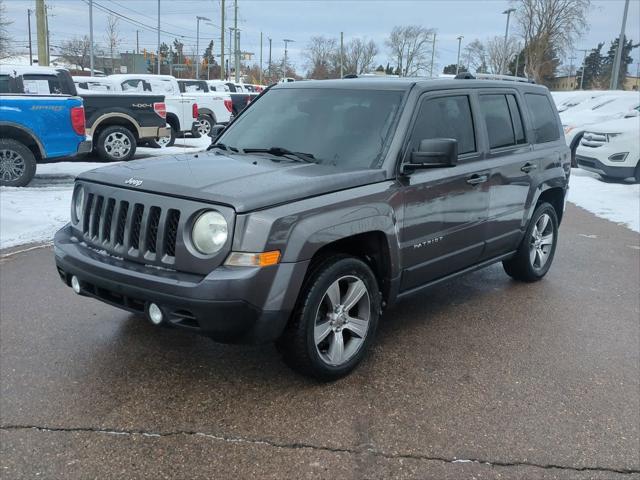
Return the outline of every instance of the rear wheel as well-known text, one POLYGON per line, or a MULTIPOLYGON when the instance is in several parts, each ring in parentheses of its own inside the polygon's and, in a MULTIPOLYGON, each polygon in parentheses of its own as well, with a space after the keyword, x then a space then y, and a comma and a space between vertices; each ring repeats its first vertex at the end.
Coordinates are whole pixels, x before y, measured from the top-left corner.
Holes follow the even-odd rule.
POLYGON ((125 127, 116 125, 105 128, 99 135, 96 149, 100 157, 106 161, 127 161, 132 159, 135 153, 137 145, 135 137, 131 131, 125 127))
POLYGON ((552 205, 545 202, 537 207, 532 217, 524 237, 514 257, 503 262, 503 266, 507 274, 517 280, 528 282, 538 281, 546 275, 553 261, 558 238, 558 221, 556 211, 552 205))
POLYGON ((197 129, 198 134, 202 137, 208 137, 212 129, 215 124, 213 118, 207 115, 202 115, 198 118, 197 129))
POLYGON ((325 381, 335 380, 348 374, 360 363, 374 338, 380 314, 381 299, 376 278, 367 264, 357 258, 345 256, 336 256, 325 261, 317 266, 302 288, 296 309, 278 344, 286 363, 292 368, 304 374, 325 381))
POLYGON ((36 160, 34 154, 22 143, 16 140, 10 139, 0 139, 0 185, 4 186, 17 187, 25 186, 31 181, 35 174, 36 168, 36 160))

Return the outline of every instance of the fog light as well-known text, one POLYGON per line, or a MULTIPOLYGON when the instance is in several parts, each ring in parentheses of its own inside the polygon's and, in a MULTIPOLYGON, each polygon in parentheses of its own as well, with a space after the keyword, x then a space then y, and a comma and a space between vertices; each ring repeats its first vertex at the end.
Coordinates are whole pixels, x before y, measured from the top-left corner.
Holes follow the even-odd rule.
POLYGON ((149 318, 154 325, 158 325, 162 323, 163 319, 163 314, 159 306, 158 307, 155 303, 151 303, 148 308, 148 314, 149 318))
POLYGON ((81 287, 79 279, 74 275, 71 279, 71 286, 73 290, 76 294, 80 294, 81 290, 81 287))

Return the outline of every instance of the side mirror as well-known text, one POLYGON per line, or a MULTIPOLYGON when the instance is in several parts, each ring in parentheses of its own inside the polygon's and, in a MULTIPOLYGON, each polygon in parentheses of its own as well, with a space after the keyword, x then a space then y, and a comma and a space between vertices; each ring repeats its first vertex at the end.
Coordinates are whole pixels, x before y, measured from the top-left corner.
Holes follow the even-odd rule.
POLYGON ((421 140, 418 150, 411 153, 410 162, 402 165, 404 173, 417 169, 452 167, 457 164, 458 150, 458 143, 456 139, 446 138, 439 138, 435 139, 421 140))
POLYGON ((212 139, 212 143, 220 136, 226 127, 223 125, 218 125, 220 124, 213 126, 210 131, 209 135, 212 139))

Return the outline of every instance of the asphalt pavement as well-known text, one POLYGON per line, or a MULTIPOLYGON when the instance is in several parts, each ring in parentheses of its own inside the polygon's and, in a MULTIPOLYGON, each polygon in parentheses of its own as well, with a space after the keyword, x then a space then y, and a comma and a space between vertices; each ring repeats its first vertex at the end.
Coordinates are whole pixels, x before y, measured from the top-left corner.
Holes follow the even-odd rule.
POLYGON ((522 285, 509 279, 497 265, 443 285, 402 303, 385 314, 373 351, 351 376, 332 384, 317 384, 285 368, 273 346, 227 346, 180 330, 155 328, 145 320, 72 293, 57 277, 50 246, 23 252, 3 252, 0 265, 0 478, 259 478, 610 479, 640 479, 640 235, 569 205, 553 267, 543 282, 522 285))

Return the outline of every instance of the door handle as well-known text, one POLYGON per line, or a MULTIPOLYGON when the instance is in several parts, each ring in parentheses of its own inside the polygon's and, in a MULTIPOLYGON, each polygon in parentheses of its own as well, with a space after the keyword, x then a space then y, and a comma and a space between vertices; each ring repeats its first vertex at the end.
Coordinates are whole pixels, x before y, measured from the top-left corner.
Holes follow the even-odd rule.
POLYGON ((529 172, 534 170, 537 169, 537 165, 530 163, 526 163, 526 164, 522 166, 520 170, 525 173, 529 173, 529 172))
POLYGON ((471 185, 475 185, 483 183, 487 181, 488 179, 488 175, 486 174, 481 175, 475 174, 467 178, 466 183, 467 183, 471 185))

